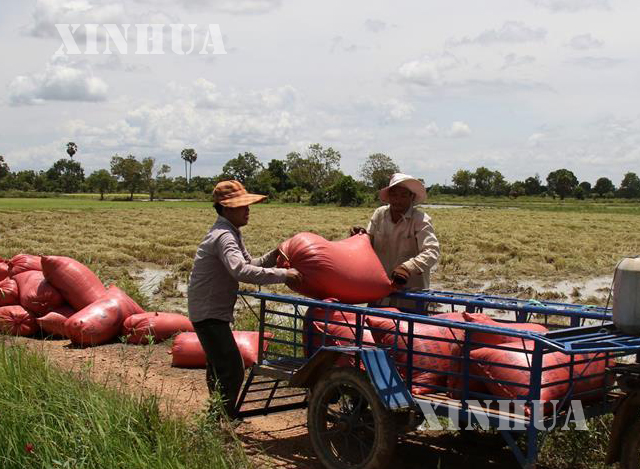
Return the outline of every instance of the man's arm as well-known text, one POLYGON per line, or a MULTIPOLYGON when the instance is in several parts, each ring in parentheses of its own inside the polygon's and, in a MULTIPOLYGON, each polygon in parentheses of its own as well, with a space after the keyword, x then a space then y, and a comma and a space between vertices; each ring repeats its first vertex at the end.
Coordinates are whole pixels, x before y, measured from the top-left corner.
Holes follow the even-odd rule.
POLYGON ((224 233, 217 239, 218 247, 218 252, 222 261, 230 275, 240 282, 256 284, 265 284, 284 283, 287 277, 287 269, 275 268, 267 268, 254 265, 246 261, 238 244, 235 237, 230 233, 224 233))
POLYGON ((277 262, 277 258, 279 254, 278 248, 277 248, 265 254, 259 258, 255 258, 251 260, 251 264, 255 266, 264 267, 275 267, 277 262))

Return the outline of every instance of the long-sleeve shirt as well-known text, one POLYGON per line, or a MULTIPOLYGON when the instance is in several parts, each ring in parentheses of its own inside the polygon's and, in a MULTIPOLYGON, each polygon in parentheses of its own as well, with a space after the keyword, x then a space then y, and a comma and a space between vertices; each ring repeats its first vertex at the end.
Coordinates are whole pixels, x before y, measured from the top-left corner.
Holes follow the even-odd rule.
POLYGON ((391 218, 390 207, 386 205, 375 210, 366 230, 372 238, 373 247, 388 275, 399 265, 405 267, 411 274, 406 286, 407 288, 422 289, 429 289, 430 271, 437 261, 440 253, 440 248, 429 216, 412 206, 395 224, 391 218))
POLYGON ((233 322, 233 310, 237 297, 239 282, 258 284, 284 283, 287 269, 274 268, 277 258, 277 251, 273 251, 257 259, 252 259, 243 242, 240 230, 220 215, 197 249, 188 287, 188 310, 190 320, 195 323, 209 318, 233 322))

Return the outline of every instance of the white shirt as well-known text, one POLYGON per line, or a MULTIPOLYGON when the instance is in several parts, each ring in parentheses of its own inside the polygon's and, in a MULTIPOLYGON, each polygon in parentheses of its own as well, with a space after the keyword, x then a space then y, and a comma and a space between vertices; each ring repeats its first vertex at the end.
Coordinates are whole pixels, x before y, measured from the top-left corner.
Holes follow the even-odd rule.
POLYGON ((405 287, 413 289, 429 289, 430 270, 437 262, 440 252, 440 248, 429 216, 412 206, 395 224, 391 218, 390 206, 386 205, 375 210, 369 223, 367 230, 372 239, 373 247, 388 275, 399 265, 405 267, 411 275, 405 287))

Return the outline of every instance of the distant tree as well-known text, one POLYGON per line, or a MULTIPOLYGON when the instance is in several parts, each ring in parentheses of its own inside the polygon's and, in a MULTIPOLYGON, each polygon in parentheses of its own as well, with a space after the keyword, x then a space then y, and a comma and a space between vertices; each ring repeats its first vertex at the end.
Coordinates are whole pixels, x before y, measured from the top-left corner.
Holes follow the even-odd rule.
POLYGON ((185 162, 185 177, 187 181, 187 184, 189 184, 191 177, 191 169, 192 165, 197 159, 197 152, 192 148, 184 148, 181 153, 181 157, 185 162), (189 165, 189 170, 187 175, 187 162, 189 165))
POLYGON ((87 176, 86 182, 91 191, 96 191, 100 193, 100 200, 104 200, 104 194, 114 192, 117 187, 117 180, 105 169, 101 169, 94 172, 88 177, 87 176))
POLYGON ((269 172, 274 179, 273 186, 276 192, 280 193, 290 189, 293 185, 288 174, 286 162, 282 160, 272 159, 269 163, 267 168, 269 172))
POLYGON ((129 155, 125 158, 116 155, 111 158, 111 173, 122 182, 124 187, 130 192, 130 196, 129 200, 133 200, 133 193, 141 187, 143 176, 143 170, 142 163, 136 159, 135 155, 129 155))
POLYGON ((460 169, 453 175, 452 179, 453 185, 457 194, 465 196, 470 194, 472 190, 474 182, 473 175, 472 171, 460 169))
POLYGON ((247 181, 247 189, 251 192, 266 195, 270 197, 274 196, 276 192, 275 186, 274 186, 277 182, 276 178, 274 177, 268 169, 263 169, 247 181))
POLYGON ((585 197, 588 197, 591 193, 592 187, 590 183, 586 181, 583 181, 577 186, 581 188, 585 197))
MULTIPOLYGON (((38 190, 37 186, 37 182, 39 175, 35 171, 31 170, 24 170, 13 174, 13 179, 12 184, 13 188, 22 191, 38 190)), ((40 190, 46 188, 46 183, 44 184, 40 184, 40 190)), ((44 178, 41 177, 41 179, 46 179, 46 177, 44 178)))
POLYGON ((542 193, 543 191, 542 183, 539 175, 537 173, 534 177, 530 177, 526 178, 524 182, 525 194, 530 196, 531 195, 537 195, 542 193))
POLYGON ((575 188, 578 184, 578 181, 573 172, 566 169, 559 169, 552 172, 547 176, 548 191, 558 194, 562 200, 568 195, 572 194, 575 188))
POLYGON ((73 142, 68 142, 66 151, 70 158, 74 158, 73 157, 77 152, 78 148, 77 145, 73 142))
POLYGON ((526 194, 525 185, 522 181, 515 181, 515 182, 511 184, 509 191, 509 196, 516 198, 518 197, 526 194))
POLYGON ((217 178, 194 176, 190 181, 190 185, 192 189, 198 191, 206 193, 212 193, 213 189, 218 181, 217 178))
POLYGON ((370 155, 360 169, 360 174, 365 184, 377 191, 387 186, 392 175, 392 174, 400 172, 399 166, 394 162, 392 158, 382 153, 375 153, 370 155))
POLYGON ((492 171, 485 167, 479 167, 473 174, 474 183, 474 187, 477 192, 483 195, 489 195, 491 190, 492 183, 493 173, 492 171))
POLYGON ((611 180, 605 177, 602 177, 597 180, 593 190, 601 197, 610 192, 615 192, 615 187, 611 180))
POLYGON ((640 178, 635 174, 637 173, 629 172, 625 174, 625 175, 620 185, 619 191, 621 196, 627 198, 636 198, 640 197, 640 178))
POLYGON ((234 179, 244 184, 259 173, 263 169, 263 165, 253 153, 249 152, 245 152, 230 160, 223 166, 223 177, 226 179, 234 179))
POLYGON ((332 148, 323 149, 320 144, 316 143, 309 146, 305 158, 296 152, 292 152, 287 155, 286 162, 290 178, 294 184, 310 192, 314 192, 328 187, 336 181, 342 174, 339 170, 341 157, 340 153, 332 148))
POLYGON ((80 164, 76 161, 64 159, 59 159, 46 173, 46 177, 50 183, 50 187, 56 192, 75 193, 80 191, 85 178, 84 177, 84 172, 80 164))
POLYGON ((583 187, 579 185, 575 187, 572 196, 579 200, 584 200, 587 195, 583 187))
POLYGON ((8 165, 5 161, 3 155, 0 155, 0 179, 4 178, 5 177, 10 173, 10 169, 8 165))
POLYGON ((358 183, 350 176, 346 176, 342 175, 334 184, 331 192, 335 195, 337 203, 341 206, 356 206, 361 204, 363 200, 363 197, 359 190, 358 183))
POLYGON ((162 177, 169 173, 171 169, 169 165, 164 164, 157 168, 155 158, 151 157, 145 157, 141 163, 141 180, 143 187, 145 187, 149 193, 150 201, 153 201, 158 185, 158 178, 162 177))

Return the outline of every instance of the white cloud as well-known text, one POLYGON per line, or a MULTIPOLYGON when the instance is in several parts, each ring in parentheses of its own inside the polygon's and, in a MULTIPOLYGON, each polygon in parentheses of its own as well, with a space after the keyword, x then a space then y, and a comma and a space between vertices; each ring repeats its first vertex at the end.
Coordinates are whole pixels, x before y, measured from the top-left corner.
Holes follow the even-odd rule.
POLYGON ((85 62, 73 62, 68 56, 60 55, 54 55, 47 64, 44 71, 30 75, 22 75, 15 77, 9 85, 9 101, 12 105, 39 104, 49 101, 88 101, 93 102, 105 100, 107 96, 108 86, 101 78, 93 76, 91 69, 85 62))
POLYGON ((536 61, 535 57, 529 55, 519 56, 513 53, 506 55, 504 59, 504 63, 502 67, 503 70, 511 67, 515 67, 530 64, 536 61))
POLYGON ((369 47, 352 43, 346 41, 344 37, 340 36, 336 36, 332 38, 330 50, 333 53, 337 51, 352 52, 356 52, 360 50, 368 50, 369 47))
POLYGON ((609 68, 621 64, 625 60, 608 57, 603 57, 585 56, 580 58, 571 59, 567 61, 568 63, 592 69, 600 70, 609 68))
POLYGON ((570 40, 568 45, 572 48, 578 50, 584 50, 597 48, 602 47, 603 41, 593 37, 590 33, 575 36, 570 40))
POLYGON ((536 148, 541 146, 547 138, 546 134, 541 132, 539 132, 532 134, 527 140, 527 146, 536 148))
POLYGON ((447 135, 452 138, 460 138, 467 137, 471 134, 471 130, 468 124, 464 122, 460 121, 453 122, 449 131, 447 135))
POLYGON ((523 22, 517 21, 508 21, 504 23, 500 29, 494 29, 486 30, 472 38, 466 36, 459 40, 451 39, 448 42, 449 45, 455 46, 471 44, 488 45, 499 43, 516 43, 539 42, 545 39, 547 32, 545 28, 533 28, 526 26, 523 22))
POLYGON ((387 25, 388 24, 383 21, 379 20, 367 19, 364 23, 365 29, 370 32, 374 33, 378 33, 383 31, 387 29, 387 25))
POLYGON ((608 10, 611 8, 609 0, 530 0, 530 2, 537 6, 545 8, 554 12, 575 12, 590 9, 608 10))
POLYGON ((427 126, 423 129, 424 134, 430 137, 440 136, 440 130, 437 124, 433 121, 432 121, 427 124, 427 126))
POLYGON ((282 4, 282 0, 133 0, 137 3, 153 5, 155 8, 159 5, 168 6, 174 6, 178 4, 182 7, 200 12, 217 12, 235 15, 257 15, 269 13, 280 8, 282 4))
POLYGON ((188 87, 169 86, 169 104, 145 103, 126 113, 124 118, 106 125, 96 126, 77 120, 69 124, 69 130, 76 139, 83 141, 86 146, 107 149, 112 152, 154 148, 158 151, 176 152, 188 145, 206 151, 242 151, 248 148, 287 144, 295 132, 304 121, 304 117, 291 108, 290 95, 297 92, 291 87, 282 87, 277 89, 255 90, 244 93, 233 91, 219 90, 216 85, 201 78, 188 87), (193 98, 202 92, 208 92, 208 106, 203 106, 193 98), (233 95, 236 99, 225 99, 233 95))
POLYGON ((298 91, 290 85, 286 85, 276 88, 268 88, 260 90, 241 91, 235 90, 219 90, 216 84, 204 78, 198 78, 190 88, 180 90, 185 98, 189 99, 195 103, 196 107, 208 109, 255 109, 259 111, 265 111, 281 109, 292 109, 296 107, 300 98, 298 91))
POLYGON ((406 120, 410 118, 414 113, 415 109, 410 103, 403 102, 396 99, 390 99, 382 103, 382 107, 388 112, 388 120, 406 120))
POLYGON ((37 0, 33 11, 31 20, 24 30, 26 34, 37 37, 60 37, 54 24, 117 24, 128 23, 123 4, 109 1, 93 0, 37 0))
POLYGON ((407 62, 401 65, 398 70, 398 76, 400 81, 427 87, 443 84, 443 72, 450 70, 459 66, 460 62, 455 56, 449 53, 445 53, 440 55, 427 55, 420 59, 407 62))

